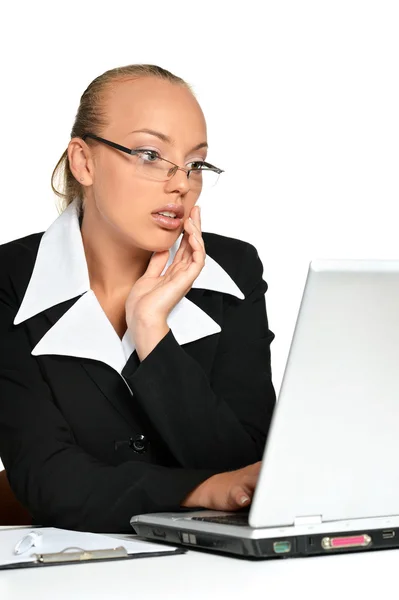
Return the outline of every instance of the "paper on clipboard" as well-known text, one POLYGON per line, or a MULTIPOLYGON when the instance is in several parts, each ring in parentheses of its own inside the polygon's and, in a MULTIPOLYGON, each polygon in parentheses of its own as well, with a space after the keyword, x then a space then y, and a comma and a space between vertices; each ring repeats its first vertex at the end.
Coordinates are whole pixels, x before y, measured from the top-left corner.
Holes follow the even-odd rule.
POLYGON ((128 555, 160 553, 176 550, 172 547, 134 539, 135 535, 119 535, 115 537, 107 535, 73 531, 55 528, 43 528, 25 529, 20 528, 16 529, 0 529, 0 566, 15 565, 31 562, 36 563, 36 554, 46 554, 59 553, 68 548, 80 548, 85 551, 110 550, 123 546, 126 550, 128 555), (33 547, 25 553, 18 555, 14 555, 14 549, 18 541, 32 531, 42 533, 40 549, 33 547))

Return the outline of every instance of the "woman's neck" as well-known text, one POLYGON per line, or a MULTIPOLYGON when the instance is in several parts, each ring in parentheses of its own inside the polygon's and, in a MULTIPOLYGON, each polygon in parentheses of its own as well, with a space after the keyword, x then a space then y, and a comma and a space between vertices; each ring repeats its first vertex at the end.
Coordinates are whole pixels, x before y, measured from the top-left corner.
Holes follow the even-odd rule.
POLYGON ((91 212, 80 218, 82 238, 86 257, 90 281, 90 287, 105 298, 120 297, 128 294, 132 286, 144 273, 147 268, 152 252, 127 245, 113 233, 110 227, 105 224, 103 220, 91 212))

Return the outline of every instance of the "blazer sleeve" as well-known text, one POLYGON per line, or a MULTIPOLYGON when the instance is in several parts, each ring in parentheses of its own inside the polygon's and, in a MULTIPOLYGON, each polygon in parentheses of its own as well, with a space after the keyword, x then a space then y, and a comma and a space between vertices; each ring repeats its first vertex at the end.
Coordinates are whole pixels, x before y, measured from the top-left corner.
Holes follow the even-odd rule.
POLYGON ((30 512, 36 523, 70 529, 104 532, 132 532, 129 522, 132 515, 147 512, 170 510, 179 510, 182 499, 201 482, 218 471, 214 469, 195 469, 171 468, 131 461, 115 466, 103 464, 76 445, 73 434, 55 403, 50 389, 41 374, 37 361, 32 355, 25 328, 12 326, 17 309, 15 297, 9 277, 5 274, 3 261, 0 276, 0 455, 3 462, 12 488, 17 498, 30 512))
POLYGON ((247 293, 245 299, 241 300, 226 294, 224 300, 223 322, 211 379, 205 373, 200 364, 189 355, 178 343, 170 330, 147 357, 137 366, 131 356, 122 372, 140 405, 181 466, 187 468, 215 468, 220 472, 245 466, 261 459, 275 403, 275 392, 272 384, 270 348, 274 335, 269 329, 265 301, 266 283, 262 278, 263 266, 255 247, 245 242, 245 251, 240 257, 241 267, 245 275, 241 274, 240 280, 244 282, 247 293))

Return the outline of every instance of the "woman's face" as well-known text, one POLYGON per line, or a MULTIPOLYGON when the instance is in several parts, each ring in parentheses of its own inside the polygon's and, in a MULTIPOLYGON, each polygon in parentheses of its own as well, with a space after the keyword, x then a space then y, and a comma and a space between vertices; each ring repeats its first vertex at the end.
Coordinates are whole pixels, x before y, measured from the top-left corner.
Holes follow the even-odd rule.
MULTIPOLYGON (((181 205, 184 209, 183 221, 190 215, 190 211, 197 201, 201 190, 197 182, 194 186, 183 171, 178 170, 170 180, 160 181, 147 178, 135 168, 138 158, 103 144, 89 141, 93 162, 92 186, 86 189, 86 209, 97 211, 97 216, 105 221, 122 240, 137 247, 151 251, 161 251, 171 247, 182 232, 183 225, 173 230, 167 229, 155 221, 152 212, 168 204, 181 205)), ((144 77, 139 79, 116 83, 106 97, 105 108, 109 124, 100 132, 94 132, 106 139, 132 149, 150 149, 181 167, 194 160, 206 160, 207 136, 205 118, 196 100, 186 87, 155 78, 144 77)))

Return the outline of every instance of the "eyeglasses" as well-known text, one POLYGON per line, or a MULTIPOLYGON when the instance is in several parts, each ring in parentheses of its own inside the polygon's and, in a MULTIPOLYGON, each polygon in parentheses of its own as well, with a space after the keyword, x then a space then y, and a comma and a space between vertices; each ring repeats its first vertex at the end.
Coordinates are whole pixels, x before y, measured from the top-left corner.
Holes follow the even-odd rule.
POLYGON ((212 187, 216 184, 220 175, 224 171, 205 161, 192 161, 187 168, 183 168, 164 158, 156 151, 151 149, 131 149, 90 133, 86 133, 82 137, 83 140, 90 138, 99 142, 107 145, 135 157, 134 165, 136 172, 146 178, 161 182, 169 180, 180 170, 185 172, 192 188, 201 190, 212 187))

